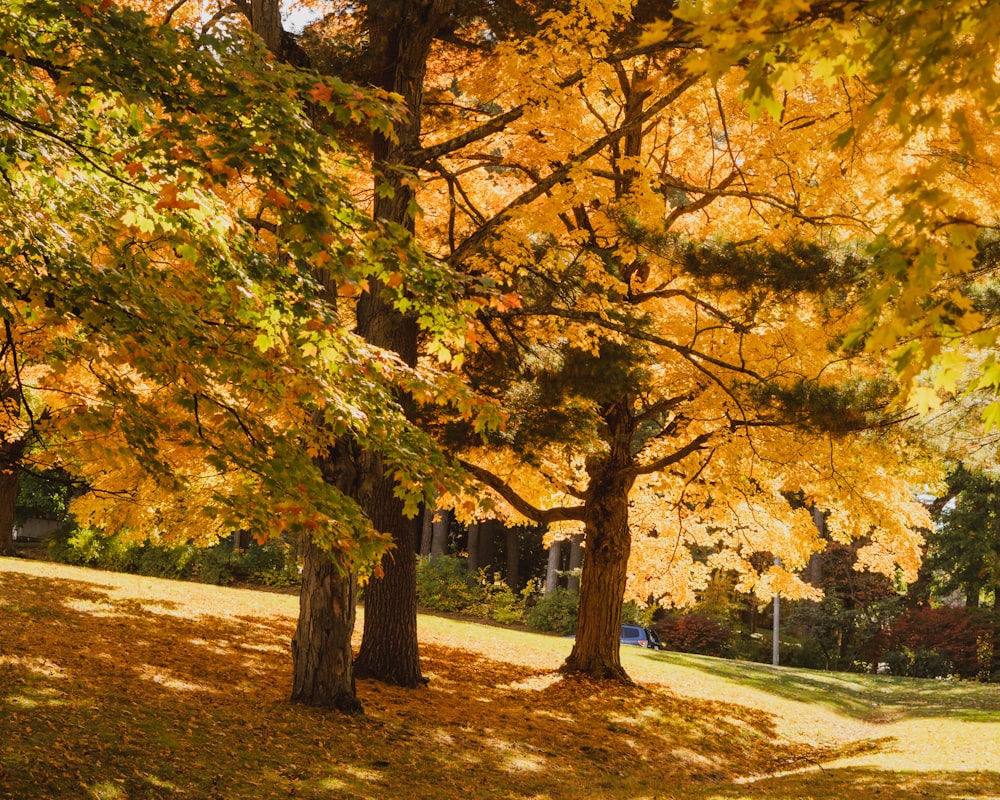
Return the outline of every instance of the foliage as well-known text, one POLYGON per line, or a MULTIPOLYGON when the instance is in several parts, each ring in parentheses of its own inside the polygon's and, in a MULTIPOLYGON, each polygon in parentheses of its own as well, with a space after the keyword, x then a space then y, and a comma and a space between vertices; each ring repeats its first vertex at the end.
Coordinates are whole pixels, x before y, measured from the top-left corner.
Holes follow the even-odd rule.
POLYGON ((112 534, 87 528, 68 525, 56 531, 50 538, 48 546, 50 558, 63 563, 162 578, 193 580, 214 585, 227 585, 238 582, 269 586, 288 586, 298 583, 298 568, 294 552, 288 544, 280 540, 272 540, 262 544, 252 542, 246 550, 234 550, 231 539, 225 538, 210 546, 140 541, 127 532, 112 534))
POLYGON ((524 617, 526 625, 537 630, 567 635, 576 632, 577 626, 579 595, 559 586, 553 592, 540 596, 527 610, 524 617))
POLYGON ((905 670, 894 674, 910 674, 914 670, 944 669, 943 664, 947 667, 947 673, 970 679, 995 680, 997 676, 1000 635, 1000 619, 996 614, 983 610, 949 606, 935 608, 920 608, 909 611, 893 623, 884 640, 881 660, 905 670))
POLYGON ((477 606, 481 602, 482 594, 478 583, 470 579, 463 560, 450 556, 420 556, 417 562, 417 599, 419 604, 426 608, 444 611, 457 612, 466 611, 477 606))
POLYGON ((954 504, 946 505, 939 516, 938 524, 928 536, 927 568, 944 572, 942 594, 961 588, 970 604, 978 605, 981 592, 996 593, 1000 590, 1000 481, 986 473, 974 472, 959 464, 948 476, 946 496, 954 496, 954 504))
POLYGON ((30 470, 22 472, 16 507, 16 524, 22 524, 28 517, 37 517, 49 519, 61 519, 65 517, 68 508, 70 484, 65 473, 60 471, 47 471, 39 473, 30 470))
POLYGON ((728 647, 733 635, 732 631, 711 617, 701 614, 691 613, 670 615, 657 623, 656 630, 662 642, 669 650, 713 656, 724 656, 728 651, 728 647))
POLYGON ((490 574, 481 569, 475 576, 469 576, 464 558, 444 556, 418 556, 417 567, 417 600, 422 607, 435 610, 464 613, 493 620, 503 624, 520 622, 523 616, 525 595, 531 592, 530 585, 523 596, 516 595, 496 573, 490 574))
POLYGON ((0 303, 5 321, 5 373, 17 377, 22 402, 13 424, 43 437, 41 459, 85 476, 94 490, 76 504, 80 520, 109 528, 128 526, 182 541, 249 525, 264 535, 301 529, 348 562, 368 562, 386 547, 352 498, 320 472, 316 460, 345 435, 380 453, 409 509, 449 476, 442 454, 407 419, 398 399, 401 388, 437 398, 433 371, 419 371, 356 335, 335 306, 336 297, 382 277, 399 290, 413 282, 435 290, 426 309, 416 296, 409 301, 428 329, 449 326, 448 275, 422 259, 401 232, 379 227, 351 197, 346 176, 353 162, 344 144, 345 129, 361 125, 390 134, 396 117, 387 95, 276 64, 248 31, 231 25, 176 29, 114 4, 83 5, 53 0, 17 0, 0 14, 1 65, 0 238, 9 244, 0 255, 0 303))

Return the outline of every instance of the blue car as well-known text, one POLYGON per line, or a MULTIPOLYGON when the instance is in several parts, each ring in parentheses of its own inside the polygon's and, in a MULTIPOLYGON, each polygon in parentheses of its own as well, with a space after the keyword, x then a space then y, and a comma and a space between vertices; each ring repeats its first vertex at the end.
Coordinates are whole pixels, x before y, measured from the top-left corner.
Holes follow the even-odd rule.
POLYGON ((652 629, 633 625, 621 625, 620 643, 652 649, 665 650, 666 648, 659 639, 656 633, 652 629))

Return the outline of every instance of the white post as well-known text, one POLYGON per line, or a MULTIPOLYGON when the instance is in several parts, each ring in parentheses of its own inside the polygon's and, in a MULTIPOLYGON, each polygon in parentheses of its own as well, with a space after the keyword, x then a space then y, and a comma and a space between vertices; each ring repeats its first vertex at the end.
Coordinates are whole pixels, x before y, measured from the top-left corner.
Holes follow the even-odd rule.
MULTIPOLYGON (((773 603, 772 649, 772 663, 775 667, 779 665, 779 648, 780 640, 779 636, 780 624, 780 596, 775 592, 773 603)), ((775 566, 780 566, 780 558, 776 556, 774 560, 775 566)))

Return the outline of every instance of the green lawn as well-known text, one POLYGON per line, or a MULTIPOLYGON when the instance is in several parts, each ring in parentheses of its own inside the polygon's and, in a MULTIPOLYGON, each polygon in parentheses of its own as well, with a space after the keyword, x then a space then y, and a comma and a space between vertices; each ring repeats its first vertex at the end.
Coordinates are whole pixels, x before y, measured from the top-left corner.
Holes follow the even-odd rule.
POLYGON ((622 658, 640 689, 561 680, 554 671, 571 646, 565 639, 432 616, 420 618, 424 670, 432 682, 416 692, 360 682, 366 717, 354 719, 288 704, 291 636, 298 602, 291 596, 97 572, 25 560, 0 559, 0 798, 207 798, 259 800, 266 798, 533 798, 537 800, 691 798, 914 798, 1000 797, 1000 687, 811 672, 628 648, 622 658))

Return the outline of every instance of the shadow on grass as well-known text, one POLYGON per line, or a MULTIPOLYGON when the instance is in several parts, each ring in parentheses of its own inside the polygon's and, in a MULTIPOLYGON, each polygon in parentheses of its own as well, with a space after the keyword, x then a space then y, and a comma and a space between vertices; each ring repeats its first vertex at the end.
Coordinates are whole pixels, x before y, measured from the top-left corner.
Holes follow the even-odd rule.
POLYGON ((670 652, 654 654, 650 653, 647 657, 696 670, 787 699, 808 703, 821 703, 838 712, 855 719, 873 721, 891 721, 907 717, 920 718, 944 716, 965 721, 997 721, 1000 713, 1000 686, 964 681, 944 681, 861 674, 811 671, 670 652))
MULTIPOLYGON (((359 719, 289 704, 291 662, 288 645, 295 623, 286 617, 221 616, 190 610, 181 600, 149 602, 140 596, 123 598, 97 583, 0 573, 0 798, 86 798, 97 800, 160 798, 225 798, 229 800, 288 798, 533 798, 549 800, 759 796, 760 782, 737 786, 732 781, 751 775, 778 775, 850 754, 858 748, 825 749, 775 741, 771 717, 759 711, 724 703, 684 700, 663 692, 572 681, 442 646, 422 648, 430 686, 413 692, 364 681, 358 687, 369 715, 359 719)), ((771 778, 778 793, 785 778, 771 778)), ((943 779, 929 776, 929 787, 943 779)))

